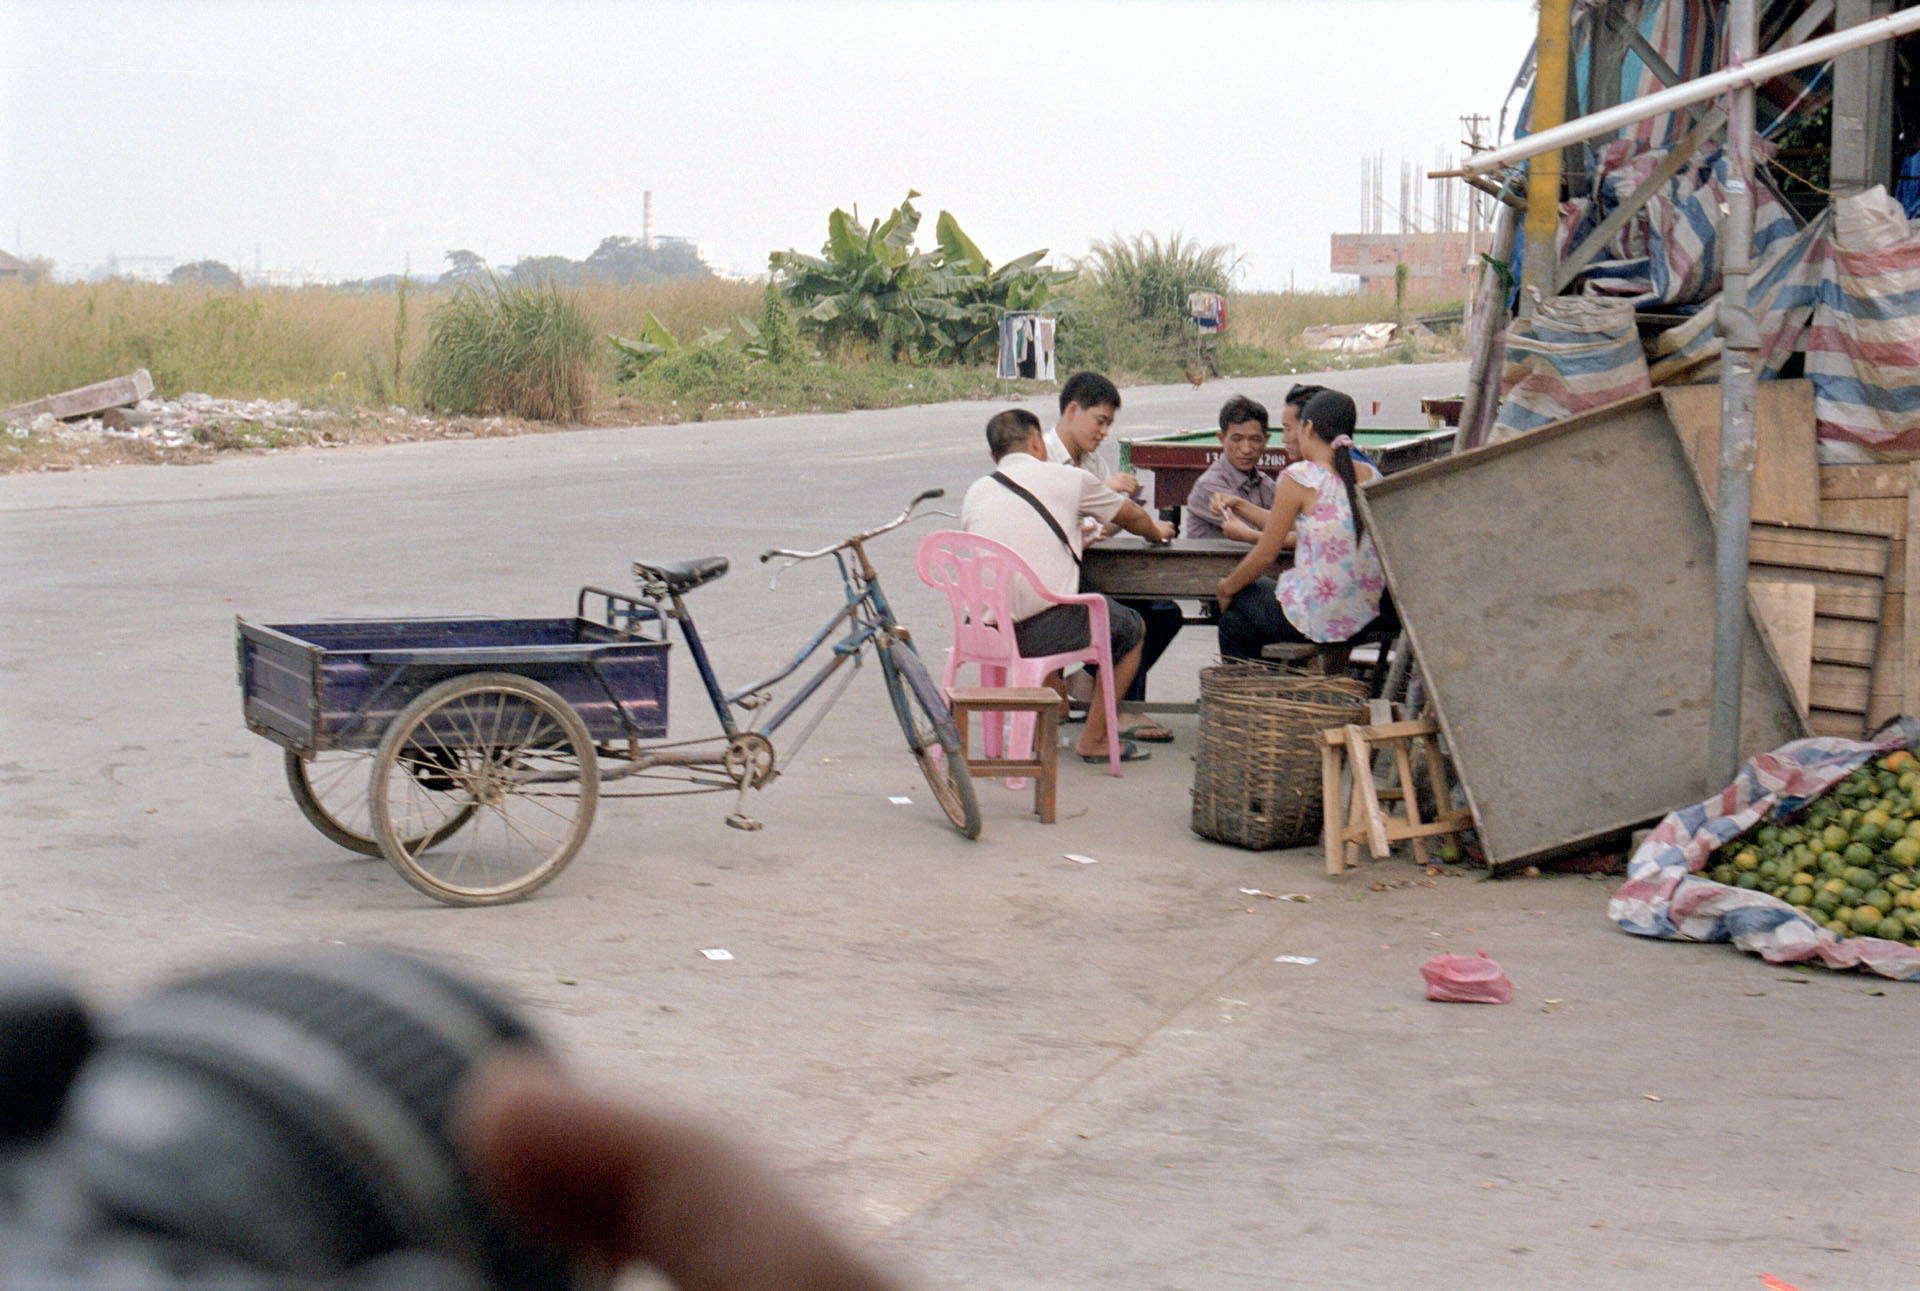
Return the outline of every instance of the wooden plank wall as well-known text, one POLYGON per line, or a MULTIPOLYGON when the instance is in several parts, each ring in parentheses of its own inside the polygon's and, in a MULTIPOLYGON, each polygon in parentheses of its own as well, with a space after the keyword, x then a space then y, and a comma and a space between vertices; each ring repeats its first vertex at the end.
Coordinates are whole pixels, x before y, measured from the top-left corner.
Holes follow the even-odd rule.
MULTIPOLYGON (((1811 629, 1805 641, 1793 641, 1790 626, 1771 620, 1767 627, 1789 676, 1805 663, 1808 681, 1804 708, 1812 733, 1857 738, 1867 730, 1879 637, 1887 598, 1885 588, 1890 558, 1890 538, 1879 532, 1754 523, 1750 537, 1750 582, 1786 582, 1813 594, 1811 629)), ((1756 595, 1766 622, 1764 602, 1756 595)))
POLYGON ((1920 625, 1920 497, 1920 462, 1853 466, 1822 466, 1820 470, 1820 524, 1887 534, 1891 542, 1873 685, 1867 714, 1869 729, 1900 713, 1920 713, 1920 632, 1908 628, 1920 625))
MULTIPOLYGON (((1821 517, 1815 477, 1817 466, 1813 389, 1810 380, 1761 382, 1755 397, 1755 452, 1751 484, 1750 515, 1754 521, 1800 525, 1839 524, 1821 517)), ((1658 392, 1669 415, 1690 451, 1710 508, 1716 506, 1719 462, 1720 385, 1664 387, 1658 392)))

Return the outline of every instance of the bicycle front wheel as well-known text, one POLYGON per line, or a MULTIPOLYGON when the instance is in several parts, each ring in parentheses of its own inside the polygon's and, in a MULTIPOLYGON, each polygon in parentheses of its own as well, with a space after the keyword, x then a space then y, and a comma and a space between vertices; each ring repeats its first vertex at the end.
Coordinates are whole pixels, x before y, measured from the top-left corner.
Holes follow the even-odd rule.
POLYGON ((974 786, 948 706, 917 653, 906 642, 894 641, 888 645, 888 667, 882 670, 911 752, 950 822, 967 838, 976 839, 981 831, 981 819, 974 786))

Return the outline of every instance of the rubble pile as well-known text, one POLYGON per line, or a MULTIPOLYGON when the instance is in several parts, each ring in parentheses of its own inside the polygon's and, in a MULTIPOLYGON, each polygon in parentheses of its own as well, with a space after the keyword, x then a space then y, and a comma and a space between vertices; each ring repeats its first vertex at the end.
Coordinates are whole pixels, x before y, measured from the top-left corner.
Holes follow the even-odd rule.
POLYGON ((112 408, 87 417, 64 421, 45 411, 25 422, 8 425, 8 433, 17 440, 31 436, 69 443, 93 443, 113 439, 145 441, 159 447, 182 447, 207 441, 209 429, 219 428, 222 438, 235 437, 265 446, 281 438, 276 432, 291 430, 314 432, 297 438, 324 443, 330 439, 325 423, 338 420, 337 413, 305 408, 293 401, 219 399, 202 393, 187 393, 174 400, 143 399, 127 407, 112 408))

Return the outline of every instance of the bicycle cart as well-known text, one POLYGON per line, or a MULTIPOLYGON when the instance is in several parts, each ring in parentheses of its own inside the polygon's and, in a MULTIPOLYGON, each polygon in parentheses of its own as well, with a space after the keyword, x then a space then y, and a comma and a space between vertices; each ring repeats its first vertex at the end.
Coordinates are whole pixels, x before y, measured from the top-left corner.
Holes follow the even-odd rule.
POLYGON ((433 618, 276 624, 236 621, 239 680, 248 728, 282 746, 291 795, 308 820, 331 841, 362 854, 384 856, 415 889, 451 905, 486 905, 524 898, 554 878, 583 845, 601 798, 734 791, 740 796, 727 824, 757 830, 744 799, 779 776, 869 654, 873 655, 907 744, 948 819, 969 839, 980 832, 978 805, 946 703, 886 601, 863 542, 905 523, 937 490, 922 494, 890 523, 814 552, 767 551, 760 560, 835 558, 847 599, 780 672, 732 694, 722 690, 684 595, 728 572, 724 556, 672 563, 635 562, 638 594, 581 587, 571 619, 433 618), (667 743, 669 623, 677 624, 719 723, 716 735, 667 743), (775 733, 849 663, 853 664, 782 758, 773 741, 775 733), (772 693, 824 648, 831 653, 776 707, 772 693))

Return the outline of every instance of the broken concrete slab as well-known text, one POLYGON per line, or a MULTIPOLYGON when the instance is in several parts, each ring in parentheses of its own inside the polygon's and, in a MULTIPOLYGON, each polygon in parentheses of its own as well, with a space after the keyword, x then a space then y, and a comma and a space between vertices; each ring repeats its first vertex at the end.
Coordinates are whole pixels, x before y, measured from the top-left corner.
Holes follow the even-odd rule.
POLYGON ((127 376, 111 379, 0 410, 0 423, 31 423, 42 414, 49 414, 60 421, 91 415, 108 409, 135 404, 153 393, 154 385, 149 372, 142 368, 127 376))
POLYGON ((1311 349, 1344 353, 1373 353, 1385 351, 1393 344, 1397 326, 1390 322, 1367 323, 1319 325, 1305 328, 1301 334, 1302 342, 1311 349))

